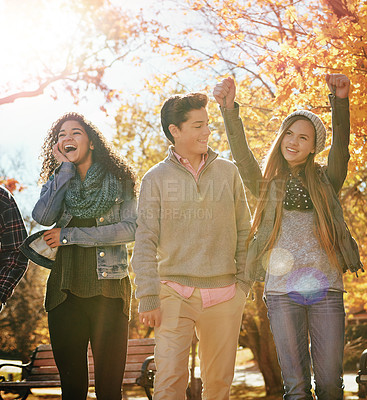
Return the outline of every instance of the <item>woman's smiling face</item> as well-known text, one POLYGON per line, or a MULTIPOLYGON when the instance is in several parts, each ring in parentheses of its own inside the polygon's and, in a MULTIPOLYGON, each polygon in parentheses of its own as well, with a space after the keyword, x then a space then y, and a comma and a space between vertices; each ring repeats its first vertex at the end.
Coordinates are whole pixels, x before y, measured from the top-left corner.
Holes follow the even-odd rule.
POLYGON ((62 125, 58 134, 58 146, 60 151, 69 161, 73 163, 77 166, 86 164, 91 165, 92 163, 92 156, 93 144, 89 138, 85 130, 81 124, 77 121, 71 120, 66 120, 62 125))
POLYGON ((310 153, 315 153, 315 130, 313 125, 309 120, 299 119, 292 124, 284 134, 281 144, 281 151, 283 156, 291 168, 292 167, 305 163, 310 153))

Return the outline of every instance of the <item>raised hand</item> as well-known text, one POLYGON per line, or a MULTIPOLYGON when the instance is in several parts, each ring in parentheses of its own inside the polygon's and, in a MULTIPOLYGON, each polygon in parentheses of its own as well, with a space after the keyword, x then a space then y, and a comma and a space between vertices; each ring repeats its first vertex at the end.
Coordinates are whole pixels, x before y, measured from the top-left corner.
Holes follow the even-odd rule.
POLYGON ((350 81, 348 77, 346 75, 342 74, 327 74, 326 77, 326 82, 331 92, 335 89, 335 93, 336 97, 341 98, 347 98, 349 94, 350 85, 350 81))
POLYGON ((233 78, 227 77, 229 78, 226 78, 220 83, 216 85, 213 91, 213 95, 218 104, 222 107, 224 106, 224 107, 229 109, 234 108, 234 101, 236 93, 236 87, 233 78))

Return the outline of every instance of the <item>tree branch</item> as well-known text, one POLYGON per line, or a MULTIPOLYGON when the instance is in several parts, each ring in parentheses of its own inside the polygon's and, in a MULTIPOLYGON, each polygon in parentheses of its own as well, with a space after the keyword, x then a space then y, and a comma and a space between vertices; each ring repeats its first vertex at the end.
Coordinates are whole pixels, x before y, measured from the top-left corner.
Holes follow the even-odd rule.
POLYGON ((37 89, 30 91, 21 91, 5 97, 1 98, 0 99, 0 105, 12 103, 16 100, 20 98, 36 97, 44 93, 45 88, 51 84, 59 80, 64 79, 68 76, 64 72, 63 74, 47 79, 45 82, 41 83, 37 89))

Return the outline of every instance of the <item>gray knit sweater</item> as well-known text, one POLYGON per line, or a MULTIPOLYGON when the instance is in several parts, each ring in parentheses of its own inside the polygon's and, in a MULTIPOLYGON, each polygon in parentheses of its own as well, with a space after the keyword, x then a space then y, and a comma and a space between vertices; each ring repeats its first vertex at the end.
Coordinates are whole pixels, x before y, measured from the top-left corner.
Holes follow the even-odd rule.
MULTIPOLYGON (((343 281, 341 272, 331 264, 325 251, 320 245, 314 231, 314 216, 315 210, 307 211, 289 210, 283 209, 283 213, 281 227, 277 241, 270 254, 265 283, 265 294, 286 294, 290 292, 300 292, 304 293, 317 291, 336 290, 343 291, 343 281)), ((341 260, 341 255, 337 252, 338 260, 341 260)))
POLYGON ((223 287, 237 282, 247 295, 250 287, 244 278, 246 255, 245 244, 250 228, 250 215, 241 179, 236 166, 230 161, 217 157, 216 153, 209 149, 207 161, 196 182, 194 177, 175 157, 171 146, 168 157, 148 171, 143 179, 139 198, 137 228, 132 263, 136 276, 136 297, 140 299, 139 312, 149 311, 159 307, 160 280, 167 280, 177 282, 183 285, 200 288, 212 288, 223 287))

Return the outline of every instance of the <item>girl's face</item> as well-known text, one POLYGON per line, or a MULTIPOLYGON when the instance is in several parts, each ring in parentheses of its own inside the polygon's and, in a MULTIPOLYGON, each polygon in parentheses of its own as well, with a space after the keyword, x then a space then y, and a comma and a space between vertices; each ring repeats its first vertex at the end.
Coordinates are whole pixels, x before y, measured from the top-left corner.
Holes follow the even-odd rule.
POLYGON ((84 165, 89 166, 92 164, 92 151, 94 147, 92 142, 89 138, 85 130, 79 122, 72 120, 68 120, 63 123, 58 134, 58 147, 60 152, 71 162, 78 166, 84 165))
POLYGON ((310 153, 315 153, 315 133, 314 128, 311 122, 306 120, 301 119, 294 122, 284 134, 281 144, 281 151, 283 156, 291 168, 292 167, 305 163, 310 153))

